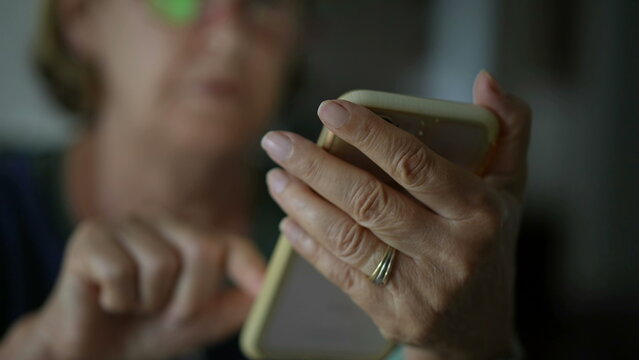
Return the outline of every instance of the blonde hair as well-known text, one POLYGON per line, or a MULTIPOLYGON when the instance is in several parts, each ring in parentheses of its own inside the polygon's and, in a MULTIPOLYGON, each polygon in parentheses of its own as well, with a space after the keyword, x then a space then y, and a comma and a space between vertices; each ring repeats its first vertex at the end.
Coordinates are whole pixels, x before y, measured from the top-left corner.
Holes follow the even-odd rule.
POLYGON ((41 6, 40 21, 35 44, 34 54, 35 66, 52 96, 60 106, 81 118, 90 119, 97 109, 97 73, 92 66, 78 57, 69 46, 63 35, 56 0, 43 0, 41 6))

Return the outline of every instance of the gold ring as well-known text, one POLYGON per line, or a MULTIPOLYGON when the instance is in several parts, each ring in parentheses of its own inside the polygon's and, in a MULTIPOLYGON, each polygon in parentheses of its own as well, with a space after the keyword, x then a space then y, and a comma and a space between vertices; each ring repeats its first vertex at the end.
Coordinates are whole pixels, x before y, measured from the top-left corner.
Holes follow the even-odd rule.
POLYGON ((389 245, 386 250, 382 259, 373 272, 369 277, 370 281, 377 285, 385 285, 388 281, 390 273, 392 269, 393 261, 396 253, 396 249, 389 245))

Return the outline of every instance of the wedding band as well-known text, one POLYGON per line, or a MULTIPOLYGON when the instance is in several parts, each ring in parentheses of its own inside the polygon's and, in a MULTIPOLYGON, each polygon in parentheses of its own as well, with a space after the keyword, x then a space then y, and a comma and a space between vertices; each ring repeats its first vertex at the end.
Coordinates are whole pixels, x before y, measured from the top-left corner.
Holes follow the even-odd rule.
POLYGON ((369 278, 374 284, 379 285, 385 285, 388 281, 390 273, 392 269, 393 261, 396 253, 396 249, 389 245, 386 250, 384 254, 383 258, 377 266, 369 278))

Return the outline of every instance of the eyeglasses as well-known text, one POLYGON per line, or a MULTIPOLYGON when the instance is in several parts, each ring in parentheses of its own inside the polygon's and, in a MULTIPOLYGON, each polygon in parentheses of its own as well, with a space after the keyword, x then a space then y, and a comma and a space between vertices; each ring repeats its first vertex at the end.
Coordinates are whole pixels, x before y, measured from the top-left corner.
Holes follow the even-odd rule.
MULTIPOLYGON (((222 0, 146 0, 151 8, 161 17, 170 24, 177 26, 185 26, 193 24, 198 20, 205 9, 209 6, 220 2, 222 0)), ((267 25, 274 24, 280 21, 282 16, 288 16, 292 15, 293 3, 300 0, 225 0, 230 1, 237 2, 243 12, 250 22, 262 25, 267 25)))
POLYGON ((185 25, 194 21, 199 15, 202 1, 198 0, 148 0, 149 4, 154 11, 164 19, 173 24, 178 25, 185 25))

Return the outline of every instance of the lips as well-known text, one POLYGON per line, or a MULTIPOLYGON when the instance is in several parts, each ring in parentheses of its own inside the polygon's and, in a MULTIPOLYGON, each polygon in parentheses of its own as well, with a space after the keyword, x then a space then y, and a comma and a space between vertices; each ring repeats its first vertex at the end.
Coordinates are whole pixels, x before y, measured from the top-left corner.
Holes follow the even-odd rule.
POLYGON ((200 82, 199 87, 200 91, 207 97, 220 100, 224 99, 229 100, 237 100, 241 99, 243 93, 241 85, 236 81, 224 79, 213 79, 200 82))

